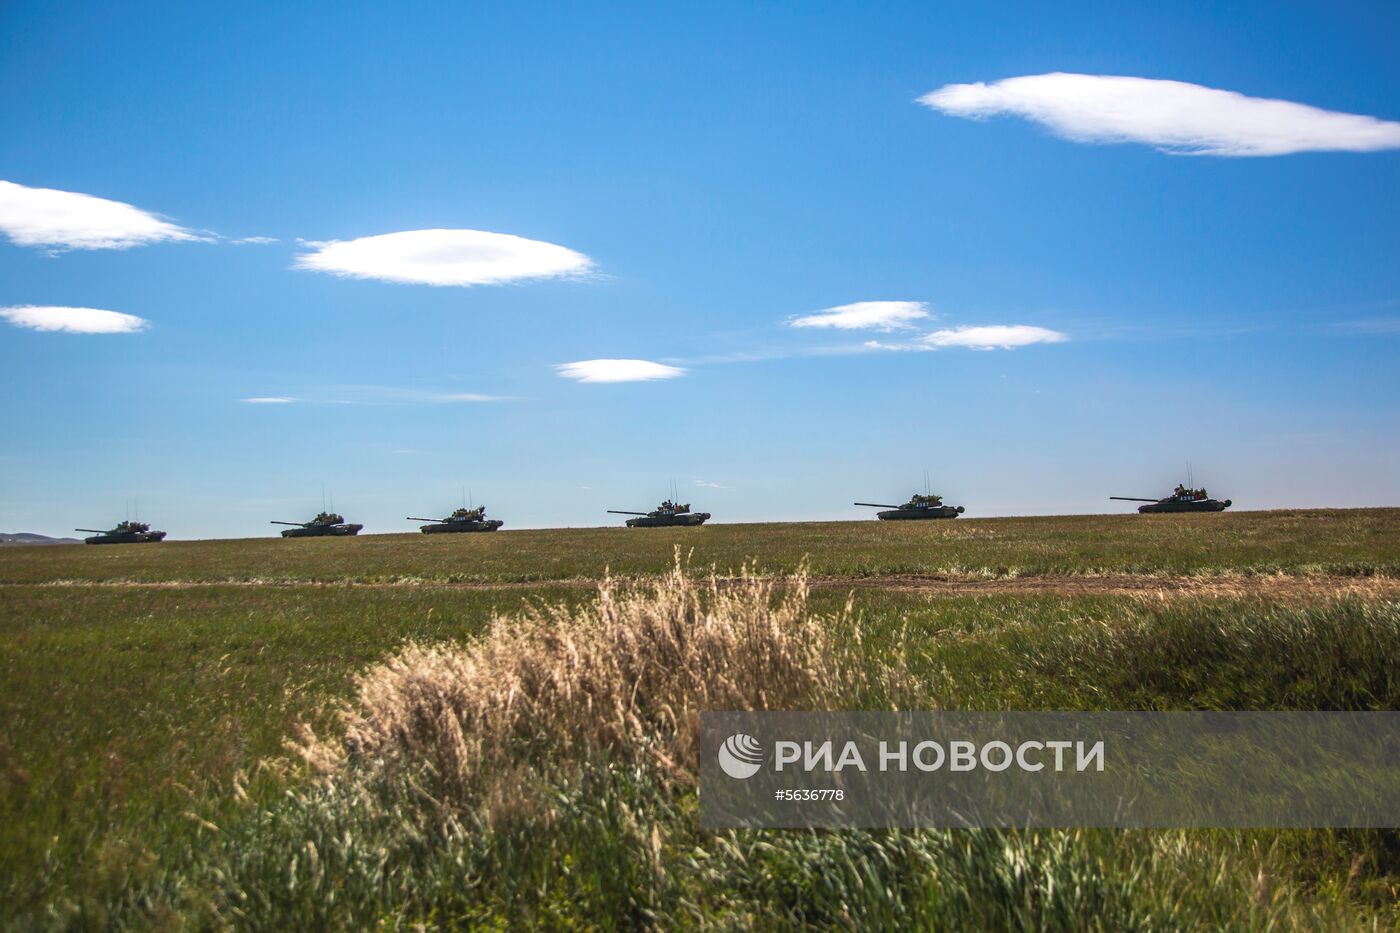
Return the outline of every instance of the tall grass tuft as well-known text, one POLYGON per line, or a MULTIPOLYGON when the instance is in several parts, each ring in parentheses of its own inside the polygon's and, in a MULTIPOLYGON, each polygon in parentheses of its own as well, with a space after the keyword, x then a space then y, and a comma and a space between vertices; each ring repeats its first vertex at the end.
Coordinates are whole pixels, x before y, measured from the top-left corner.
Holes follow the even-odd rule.
POLYGON ((355 695, 343 712, 344 738, 307 737, 299 751, 323 774, 332 775, 349 764, 361 769, 424 769, 439 781, 437 789, 460 801, 475 800, 495 790, 518 801, 521 779, 556 774, 594 759, 653 768, 666 780, 693 785, 697 766, 698 712, 708 709, 805 709, 881 700, 900 689, 898 658, 874 668, 859 662, 860 631, 848 606, 834 618, 809 613, 805 571, 785 580, 782 585, 746 573, 736 580, 694 577, 678 558, 672 572, 647 582, 624 585, 605 578, 590 604, 532 604, 521 615, 495 617, 485 635, 467 644, 412 645, 357 677, 355 695))

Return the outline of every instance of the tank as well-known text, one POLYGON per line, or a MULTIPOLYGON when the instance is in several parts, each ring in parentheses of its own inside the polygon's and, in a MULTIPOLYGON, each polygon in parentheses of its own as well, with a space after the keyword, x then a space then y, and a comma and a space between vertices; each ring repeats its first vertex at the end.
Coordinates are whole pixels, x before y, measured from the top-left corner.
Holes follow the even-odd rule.
POLYGON ((503 526, 503 521, 485 518, 485 506, 470 509, 459 508, 446 518, 434 519, 410 517, 407 520, 431 523, 421 527, 420 531, 425 534, 447 533, 482 532, 494 531, 503 526))
POLYGON ((711 517, 711 513, 699 512, 690 512, 690 504, 678 504, 669 499, 663 502, 653 511, 644 513, 640 512, 616 510, 608 510, 609 514, 620 514, 636 516, 625 521, 626 526, 633 528, 658 527, 700 526, 711 517))
POLYGON ((1179 484, 1170 496, 1159 499, 1136 497, 1110 496, 1110 500, 1129 501, 1147 503, 1138 507, 1138 512, 1144 514, 1161 513, 1222 512, 1232 505, 1232 500, 1219 500, 1209 497, 1205 488, 1190 488, 1179 484))
POLYGON ((84 538, 85 544, 156 543, 162 541, 166 536, 166 531, 152 531, 148 523, 127 520, 120 523, 113 529, 102 531, 91 529, 74 529, 78 531, 91 533, 92 537, 84 538))
POLYGON ((898 506, 863 502, 853 503, 858 506, 879 508, 887 510, 876 513, 879 520, 908 520, 953 519, 964 512, 964 506, 950 506, 943 504, 941 496, 929 494, 914 494, 908 502, 898 506))
POLYGON ((329 536, 354 536, 363 528, 361 524, 346 523, 343 517, 336 513, 321 512, 309 522, 302 523, 281 521, 272 521, 271 524, 292 526, 281 532, 282 537, 289 538, 329 536))

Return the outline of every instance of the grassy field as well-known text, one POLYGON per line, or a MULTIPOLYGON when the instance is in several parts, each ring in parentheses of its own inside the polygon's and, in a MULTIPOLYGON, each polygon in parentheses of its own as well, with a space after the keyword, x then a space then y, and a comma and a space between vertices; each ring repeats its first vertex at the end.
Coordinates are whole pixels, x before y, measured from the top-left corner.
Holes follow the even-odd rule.
POLYGON ((1014 575, 1123 573, 1164 574, 1267 573, 1400 574, 1400 509, 1287 511, 1155 516, 1125 515, 976 519, 941 522, 734 524, 675 529, 590 528, 561 531, 506 531, 481 535, 371 535, 342 539, 259 539, 183 542, 148 548, 64 546, 0 551, 0 583, 75 581, 308 582, 439 582, 496 584, 516 582, 597 579, 606 570, 622 575, 663 573, 671 564, 674 546, 685 547, 693 565, 732 573, 751 560, 770 573, 792 572, 805 560, 814 576, 877 576, 942 573, 1003 576, 1014 575))
MULTIPOLYGON (((465 536, 384 535, 345 540, 174 542, 153 546, 0 550, 0 927, 99 927, 588 926, 863 927, 884 923, 1005 928, 1392 927, 1400 923, 1400 835, 1393 832, 700 832, 693 784, 595 743, 579 751, 595 714, 568 709, 573 694, 536 689, 528 753, 454 778, 432 762, 440 739, 386 740, 388 770, 338 764, 317 779, 290 746, 313 730, 317 749, 335 751, 347 722, 369 730, 378 714, 356 677, 389 677, 380 662, 410 641, 464 654, 396 663, 446 695, 468 722, 491 704, 494 684, 566 682, 602 692, 630 682, 640 744, 663 739, 648 710, 700 708, 737 673, 724 665, 625 667, 650 650, 643 614, 602 620, 589 586, 604 570, 650 580, 667 572, 681 543, 693 567, 789 573, 805 562, 824 582, 794 617, 823 631, 822 649, 772 681, 782 703, 837 708, 1094 709, 1400 709, 1400 510, 976 520, 926 524, 736 525, 677 530, 580 529, 465 536), (947 582, 1041 579, 1035 592, 953 590, 947 582), (1131 594, 1091 585, 1096 575, 1142 575, 1149 585, 1131 594), (855 673, 818 690, 809 673, 830 663, 855 673), (1180 581, 1249 579, 1260 586, 1195 590, 1180 581), (588 650, 596 659, 580 669, 556 666, 588 650), (566 607, 531 623, 529 606, 566 607)), ((645 591, 628 598, 672 607, 682 631, 709 618, 645 591)), ((747 619, 768 612, 753 601, 733 611, 747 619)), ((763 597, 777 604, 794 584, 763 597)))

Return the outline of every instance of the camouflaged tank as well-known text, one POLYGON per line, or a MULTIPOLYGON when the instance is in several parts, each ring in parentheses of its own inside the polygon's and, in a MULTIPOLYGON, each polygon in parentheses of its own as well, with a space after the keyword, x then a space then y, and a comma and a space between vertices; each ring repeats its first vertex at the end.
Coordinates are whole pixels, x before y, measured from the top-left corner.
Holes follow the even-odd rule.
POLYGON ((1137 497, 1109 496, 1111 500, 1142 502, 1147 504, 1139 506, 1138 512, 1144 514, 1163 513, 1210 512, 1221 512, 1233 505, 1232 500, 1219 500, 1209 497, 1205 488, 1189 488, 1179 484, 1170 496, 1160 499, 1137 497))
POLYGON ((354 536, 363 528, 361 524, 346 523, 343 517, 336 513, 321 512, 311 521, 302 523, 279 521, 272 521, 271 524, 295 526, 281 532, 282 537, 289 538, 328 536, 354 536))
POLYGON ((678 504, 669 499, 659 505, 657 509, 647 513, 630 511, 608 510, 609 514, 620 514, 638 516, 627 520, 625 526, 635 528, 656 527, 693 526, 701 525, 711 517, 711 513, 699 512, 690 512, 690 504, 678 504))
POLYGON ((503 526, 503 521, 485 518, 485 506, 472 509, 458 508, 447 518, 435 519, 409 517, 408 520, 431 523, 419 528, 423 534, 447 533, 484 532, 494 531, 503 526))
POLYGON ((877 513, 877 518, 881 520, 909 520, 948 519, 955 518, 965 510, 961 505, 956 507, 944 505, 941 496, 914 494, 908 502, 899 506, 859 502, 853 503, 858 506, 873 507, 888 510, 877 513))
POLYGON ((165 531, 152 531, 148 523, 127 520, 120 523, 113 529, 102 531, 91 529, 74 529, 78 531, 90 533, 94 536, 84 539, 86 544, 154 543, 162 541, 166 536, 165 531))

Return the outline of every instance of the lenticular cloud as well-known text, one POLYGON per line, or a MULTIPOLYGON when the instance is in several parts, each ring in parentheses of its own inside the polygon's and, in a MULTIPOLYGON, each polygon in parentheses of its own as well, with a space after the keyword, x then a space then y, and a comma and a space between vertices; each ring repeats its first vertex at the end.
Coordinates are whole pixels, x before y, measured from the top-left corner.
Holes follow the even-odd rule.
POLYGON ((1400 148, 1400 123, 1282 100, 1259 98, 1184 82, 1133 77, 1056 73, 1009 78, 991 83, 949 84, 919 98, 920 103, 950 115, 971 118, 1014 115, 1042 124, 1063 138, 1090 143, 1147 143, 1169 153, 1224 156, 1274 156, 1309 151, 1372 151, 1400 148))
POLYGON ((107 310, 78 307, 35 306, 0 307, 0 318, 16 326, 40 331, 97 334, 135 333, 149 327, 149 321, 134 315, 107 310))
POLYGON ((635 359, 595 359, 555 365, 556 370, 562 377, 569 378, 585 383, 598 383, 648 381, 674 378, 685 374, 685 369, 651 361, 635 359))
POLYGON ((559 245, 505 234, 465 229, 431 229, 396 232, 344 241, 310 244, 315 250, 297 257, 297 267, 346 277, 443 286, 465 286, 505 283, 531 279, 581 275, 593 269, 589 257, 559 245))
POLYGON ((796 328, 875 329, 886 331, 913 326, 909 322, 928 317, 925 302, 909 301, 865 301, 830 308, 807 315, 796 317, 789 320, 789 325, 796 328))
POLYGON ((982 350, 1007 349, 1044 343, 1060 343, 1070 339, 1064 333, 1032 325, 987 325, 983 326, 963 326, 935 331, 920 338, 922 343, 932 348, 956 347, 982 350))
POLYGON ((15 245, 59 249, 123 249, 164 241, 185 241, 206 239, 132 205, 85 194, 52 189, 33 188, 7 181, 0 181, 0 228, 15 245))

